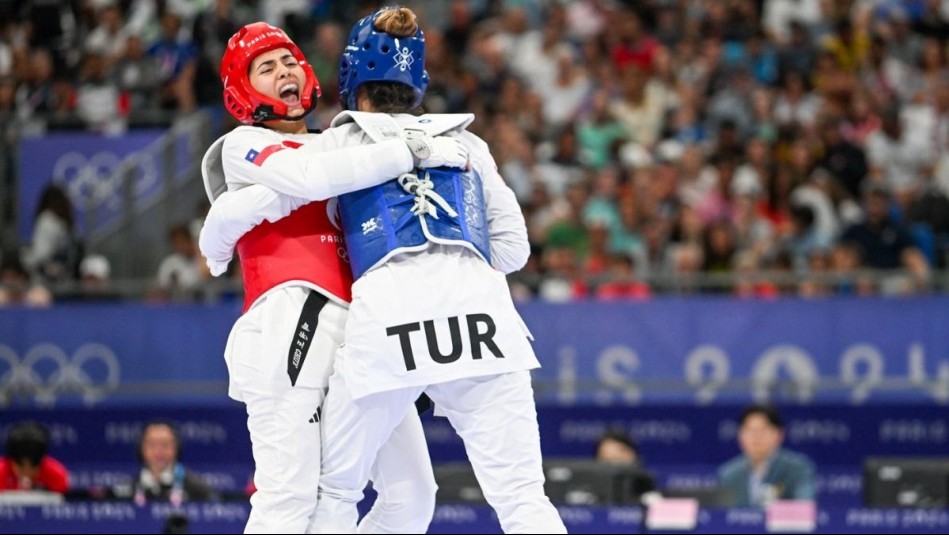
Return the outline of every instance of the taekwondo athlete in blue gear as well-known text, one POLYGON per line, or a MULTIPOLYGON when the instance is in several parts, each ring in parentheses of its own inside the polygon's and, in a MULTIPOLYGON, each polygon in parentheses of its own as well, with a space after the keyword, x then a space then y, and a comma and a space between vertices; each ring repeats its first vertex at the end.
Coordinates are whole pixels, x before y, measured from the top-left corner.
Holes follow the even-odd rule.
MULTIPOLYGON (((350 259, 355 279, 398 253, 424 249, 429 241, 437 243, 454 243, 469 246, 490 264, 490 241, 481 176, 474 170, 439 168, 404 174, 395 181, 342 196, 339 200, 339 210, 350 253, 350 259)), ((364 17, 352 29, 339 65, 339 98, 345 110, 358 110, 357 98, 360 88, 367 82, 399 83, 411 87, 414 93, 413 109, 420 106, 429 83, 429 75, 424 68, 425 38, 421 28, 414 37, 396 38, 375 29, 373 17, 364 17), (394 53, 396 61, 390 61, 394 53)))
POLYGON ((386 8, 360 21, 352 30, 340 63, 340 99, 349 110, 335 119, 334 126, 352 124, 376 142, 414 131, 430 135, 450 133, 470 143, 470 169, 438 168, 408 173, 382 185, 339 197, 339 208, 356 282, 346 338, 330 386, 325 413, 327 423, 320 497, 313 525, 323 532, 350 532, 355 525, 356 509, 372 463, 365 459, 384 439, 396 416, 424 391, 460 434, 485 495, 506 533, 563 533, 567 530, 545 494, 540 441, 529 370, 539 366, 528 341, 529 335, 514 307, 503 275, 491 265, 496 263, 493 237, 516 226, 522 239, 518 246, 527 249, 526 225, 512 192, 503 183, 484 142, 464 130, 474 117, 467 115, 424 115, 418 118, 404 113, 418 106, 429 82, 424 67, 424 35, 420 29, 395 35, 380 28, 379 18, 385 11, 396 10, 402 18, 413 13, 405 8, 386 8), (401 87, 403 98, 392 98, 404 106, 387 108, 372 100, 371 84, 401 87), (492 195, 486 195, 485 171, 490 173, 492 195), (509 218, 491 225, 491 212, 509 218), (448 354, 438 343, 451 340, 448 354), (353 444, 364 444, 365 451, 354 451, 353 444))

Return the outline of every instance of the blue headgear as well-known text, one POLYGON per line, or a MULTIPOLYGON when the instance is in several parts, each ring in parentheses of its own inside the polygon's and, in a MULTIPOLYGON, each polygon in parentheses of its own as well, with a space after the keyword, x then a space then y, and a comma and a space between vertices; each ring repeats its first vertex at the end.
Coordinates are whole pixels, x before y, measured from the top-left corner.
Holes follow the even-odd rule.
POLYGON ((413 87, 415 95, 414 107, 420 105, 428 85, 429 77, 424 67, 425 37, 420 27, 413 37, 398 38, 376 29, 373 22, 378 14, 394 7, 386 7, 360 20, 352 29, 340 60, 338 83, 340 100, 343 108, 347 110, 356 110, 358 90, 361 85, 368 82, 397 82, 413 87))

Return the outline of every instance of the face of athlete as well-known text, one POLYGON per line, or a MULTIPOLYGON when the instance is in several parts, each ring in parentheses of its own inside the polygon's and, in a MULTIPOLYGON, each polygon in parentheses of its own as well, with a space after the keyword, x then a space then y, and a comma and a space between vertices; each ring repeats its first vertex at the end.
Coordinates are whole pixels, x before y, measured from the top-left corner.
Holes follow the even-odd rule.
MULTIPOLYGON (((299 62, 287 48, 279 48, 261 54, 252 60, 249 69, 248 76, 252 87, 261 94, 283 102, 287 105, 287 116, 292 117, 298 117, 305 113, 301 99, 301 93, 304 87, 306 79, 305 73, 299 62)), ((302 126, 306 128, 301 121, 291 121, 290 124, 296 127, 302 126)), ((285 123, 288 121, 273 121, 277 123, 285 123)))

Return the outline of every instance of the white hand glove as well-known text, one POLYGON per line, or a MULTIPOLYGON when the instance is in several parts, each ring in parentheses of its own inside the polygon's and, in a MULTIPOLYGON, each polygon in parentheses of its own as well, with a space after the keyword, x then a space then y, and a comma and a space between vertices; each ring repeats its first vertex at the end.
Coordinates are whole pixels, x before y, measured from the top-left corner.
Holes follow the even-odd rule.
POLYGON ((408 137, 404 140, 413 155, 415 166, 420 168, 449 167, 465 169, 468 164, 468 150, 457 138, 442 136, 433 137, 425 135, 417 137, 408 137))

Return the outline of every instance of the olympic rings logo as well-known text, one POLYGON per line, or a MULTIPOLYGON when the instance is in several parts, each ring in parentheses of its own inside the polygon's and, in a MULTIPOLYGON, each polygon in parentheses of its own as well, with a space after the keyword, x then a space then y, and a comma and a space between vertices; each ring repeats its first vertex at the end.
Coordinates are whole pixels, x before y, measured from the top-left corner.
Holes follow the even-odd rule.
MULTIPOLYGON (((55 183, 64 184, 69 192, 71 198, 80 208, 84 208, 91 202, 95 207, 104 204, 111 209, 118 209, 121 203, 123 174, 116 172, 121 168, 122 158, 111 151, 101 151, 89 156, 77 151, 70 151, 61 155, 56 161, 53 167, 52 176, 55 183)), ((135 191, 136 195, 149 190, 159 182, 159 172, 154 157, 149 150, 137 153, 135 191)))
POLYGON ((92 343, 81 346, 70 357, 58 346, 46 342, 31 348, 21 359, 13 349, 0 344, 0 405, 7 405, 13 397, 32 397, 39 406, 53 406, 60 394, 79 394, 86 405, 92 405, 117 388, 120 380, 120 364, 114 352, 105 345, 92 343))
MULTIPOLYGON (((335 197, 328 200, 326 206, 327 217, 331 224, 338 230, 342 231, 342 222, 338 207, 338 201, 335 197)), ((340 245, 337 249, 338 256, 349 264, 349 258, 348 251, 344 245, 340 245)))

